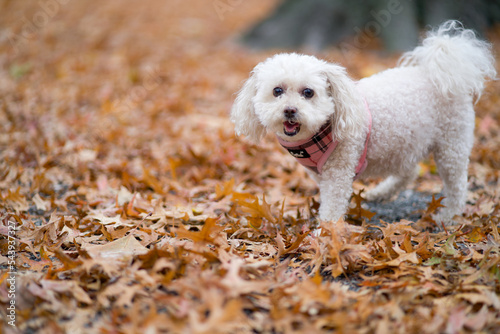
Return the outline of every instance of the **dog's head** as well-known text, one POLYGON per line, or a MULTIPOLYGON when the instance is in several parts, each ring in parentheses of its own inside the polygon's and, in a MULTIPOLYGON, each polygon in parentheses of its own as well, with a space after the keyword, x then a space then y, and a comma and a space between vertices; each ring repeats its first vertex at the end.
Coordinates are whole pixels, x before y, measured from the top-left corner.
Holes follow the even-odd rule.
POLYGON ((336 139, 341 140, 347 137, 356 137, 361 135, 363 124, 363 103, 361 97, 357 94, 354 82, 348 78, 343 67, 320 60, 312 56, 293 54, 278 54, 257 65, 253 70, 250 77, 239 92, 231 111, 231 119, 235 124, 237 133, 248 136, 252 141, 257 142, 262 138, 266 131, 274 133, 287 141, 296 141, 311 137, 328 121, 333 121, 333 132, 336 139))

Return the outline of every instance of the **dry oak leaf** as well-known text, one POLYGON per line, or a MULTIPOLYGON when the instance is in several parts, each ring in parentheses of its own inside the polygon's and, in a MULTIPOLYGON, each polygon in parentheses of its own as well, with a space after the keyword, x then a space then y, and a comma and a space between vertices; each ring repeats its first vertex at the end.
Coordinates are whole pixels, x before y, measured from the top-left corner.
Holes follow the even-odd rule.
POLYGON ((232 178, 228 181, 225 181, 222 186, 220 184, 216 184, 215 188, 216 196, 216 200, 220 200, 224 197, 232 194, 234 190, 235 182, 234 178, 232 178))
POLYGON ((463 284, 465 285, 467 284, 471 284, 477 280, 478 280, 483 277, 488 275, 489 271, 494 268, 498 269, 498 267, 500 263, 500 257, 496 256, 497 257, 493 257, 488 261, 483 263, 483 265, 475 272, 463 280, 463 284))
POLYGON ((285 245, 283 238, 279 232, 278 232, 275 240, 277 244, 278 248, 278 257, 282 256, 282 255, 290 253, 296 250, 301 246, 302 242, 309 234, 310 233, 305 233, 296 235, 296 236, 291 244, 287 249, 285 245))
POLYGON ((20 194, 20 187, 19 187, 14 191, 8 190, 7 195, 6 194, 4 198, 0 192, 0 200, 5 201, 6 205, 11 207, 18 214, 21 212, 27 211, 29 209, 29 205, 24 195, 20 194))
POLYGON ((32 199, 35 204, 36 209, 39 210, 46 211, 51 208, 50 201, 43 200, 38 193, 32 198, 32 199))
POLYGON ((177 236, 179 238, 183 238, 191 240, 194 242, 204 242, 219 245, 227 244, 226 238, 221 238, 221 233, 225 227, 217 225, 218 219, 214 218, 207 218, 200 232, 195 232, 187 230, 182 224, 177 228, 173 229, 173 231, 177 236))
POLYGON ((369 266, 373 266, 374 270, 379 270, 384 268, 393 267, 398 267, 404 262, 409 262, 415 264, 419 264, 420 260, 418 256, 416 251, 399 255, 397 258, 386 262, 381 262, 370 264, 366 264, 369 266))
POLYGON ((91 257, 96 258, 100 257, 107 258, 119 258, 128 257, 139 254, 144 254, 148 252, 148 249, 145 247, 138 241, 135 238, 131 233, 129 235, 111 242, 101 245, 95 245, 86 243, 82 244, 82 249, 86 250, 91 257))
POLYGON ((103 291, 99 293, 97 299, 100 304, 104 307, 109 307, 112 299, 114 300, 113 305, 120 307, 130 307, 135 296, 147 296, 147 294, 142 286, 138 285, 130 285, 123 282, 123 280, 118 280, 118 281, 105 287, 103 291))
POLYGON ((35 283, 30 284, 28 288, 31 293, 36 296, 48 301, 51 301, 55 299, 54 293, 60 293, 62 294, 67 293, 73 295, 76 300, 83 303, 91 305, 93 302, 85 291, 78 285, 76 281, 70 280, 59 281, 57 280, 49 280, 43 279, 39 281, 39 285, 35 283))
POLYGON ((136 226, 132 223, 125 222, 121 219, 120 215, 117 215, 113 217, 108 217, 103 214, 103 213, 94 211, 92 214, 87 216, 86 218, 97 220, 103 225, 108 225, 112 224, 116 227, 121 226, 131 227, 136 226))
POLYGON ((355 205, 354 207, 350 207, 348 211, 348 214, 353 216, 356 220, 361 220, 365 217, 368 221, 369 220, 374 217, 377 213, 362 208, 362 202, 364 199, 361 195, 364 190, 365 189, 361 189, 358 193, 353 193, 353 195, 352 195, 355 205))
MULTIPOLYGON (((244 279, 240 276, 240 272, 245 265, 245 261, 241 258, 235 256, 230 258, 227 262, 223 263, 223 268, 227 270, 226 275, 222 278, 221 282, 224 287, 228 290, 227 294, 231 297, 238 297, 238 296, 254 292, 264 293, 268 287, 268 282, 260 282, 253 280, 248 280, 244 279)), ((268 262, 266 260, 263 266, 268 266, 268 262)))
POLYGON ((265 195, 262 199, 262 204, 257 196, 245 193, 239 193, 233 192, 232 195, 237 204, 241 206, 243 212, 248 213, 251 217, 256 218, 266 218, 269 222, 276 223, 276 218, 272 215, 270 206, 265 200, 265 195))
POLYGON ((206 305, 206 309, 200 310, 195 308, 191 308, 188 313, 190 328, 187 332, 203 334, 216 333, 237 333, 242 331, 242 327, 247 327, 241 324, 242 316, 242 302, 238 299, 227 299, 217 291, 211 289, 202 291, 206 294, 203 299, 207 301, 206 305))

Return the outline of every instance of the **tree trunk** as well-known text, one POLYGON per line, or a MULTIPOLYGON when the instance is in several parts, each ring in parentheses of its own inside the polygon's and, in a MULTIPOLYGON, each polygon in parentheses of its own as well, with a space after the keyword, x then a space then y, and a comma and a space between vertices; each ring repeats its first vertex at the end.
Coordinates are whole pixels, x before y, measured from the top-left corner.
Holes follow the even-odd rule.
POLYGON ((468 28, 474 29, 481 34, 489 27, 500 20, 500 0, 492 0, 358 0, 344 1, 340 0, 284 0, 270 16, 249 30, 243 37, 243 42, 254 48, 282 48, 295 49, 300 47, 308 49, 317 50, 351 40, 350 47, 361 49, 368 45, 367 41, 377 38, 381 39, 386 49, 392 51, 404 51, 412 48, 417 44, 420 27, 435 27, 449 19, 458 19, 468 28))

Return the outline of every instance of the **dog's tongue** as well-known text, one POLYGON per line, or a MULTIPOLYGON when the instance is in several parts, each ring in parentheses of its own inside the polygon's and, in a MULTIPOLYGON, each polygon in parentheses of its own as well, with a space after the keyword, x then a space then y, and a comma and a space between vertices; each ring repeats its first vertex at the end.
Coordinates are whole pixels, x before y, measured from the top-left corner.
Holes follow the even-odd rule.
POLYGON ((300 125, 299 123, 292 123, 288 121, 284 122, 285 131, 292 133, 290 132, 294 132, 300 125))

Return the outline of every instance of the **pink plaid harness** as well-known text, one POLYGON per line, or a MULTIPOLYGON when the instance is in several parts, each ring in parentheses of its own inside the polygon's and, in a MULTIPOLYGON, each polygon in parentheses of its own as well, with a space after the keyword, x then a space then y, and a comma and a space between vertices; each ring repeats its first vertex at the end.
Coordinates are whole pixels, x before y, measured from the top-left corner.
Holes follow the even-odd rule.
MULTIPOLYGON (((323 125, 317 133, 310 138, 295 142, 289 142, 278 137, 279 142, 292 156, 296 158, 299 163, 316 173, 321 174, 323 166, 331 154, 338 145, 338 141, 333 140, 332 126, 331 121, 329 121, 323 125)), ((367 161, 366 159, 368 143, 371 131, 372 123, 372 115, 365 100, 365 107, 368 112, 369 126, 368 132, 363 152, 355 171, 356 173, 356 177, 366 169, 367 165, 367 161)))

